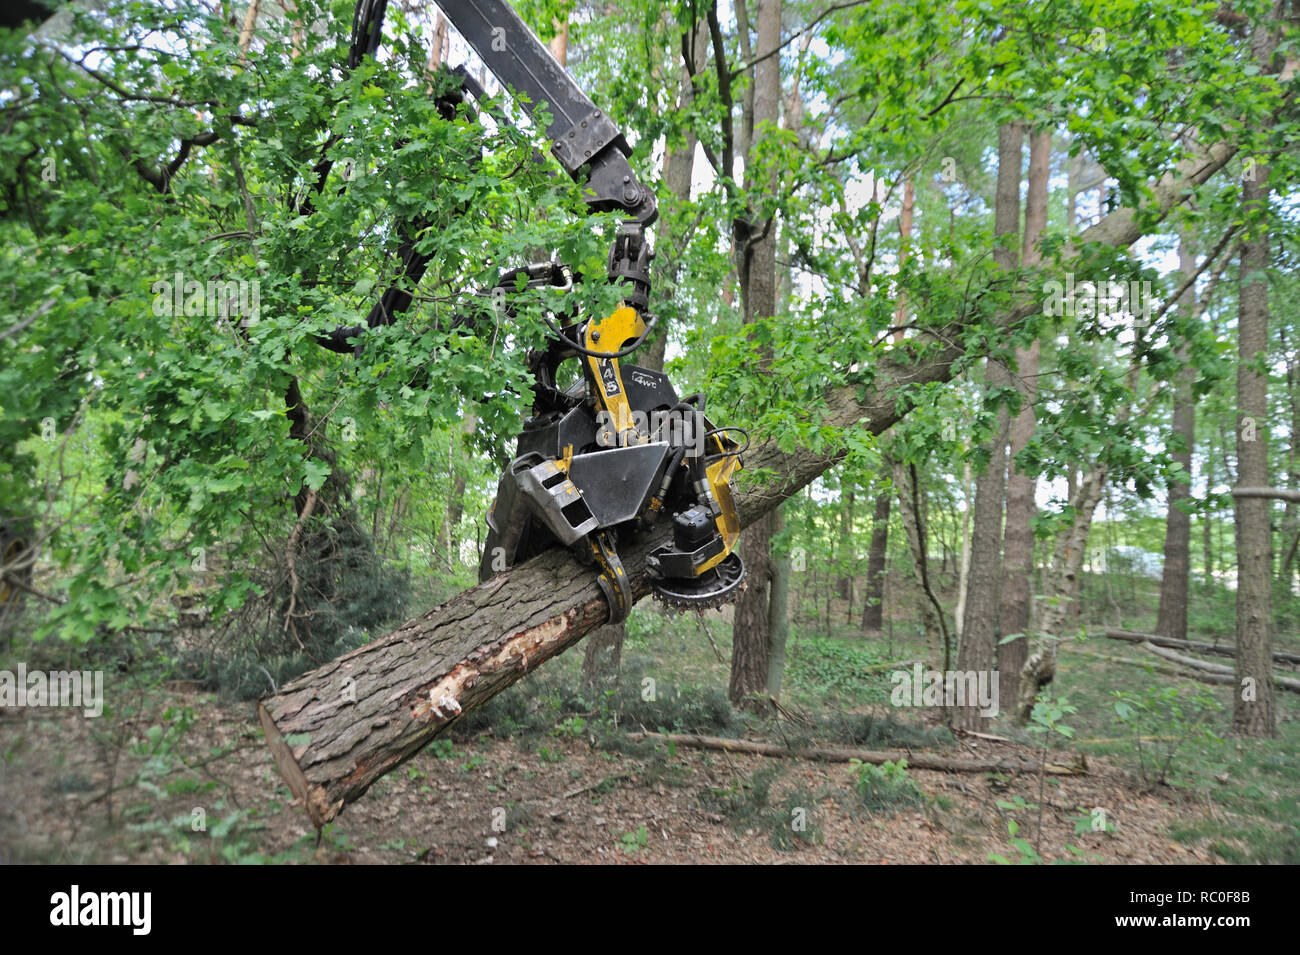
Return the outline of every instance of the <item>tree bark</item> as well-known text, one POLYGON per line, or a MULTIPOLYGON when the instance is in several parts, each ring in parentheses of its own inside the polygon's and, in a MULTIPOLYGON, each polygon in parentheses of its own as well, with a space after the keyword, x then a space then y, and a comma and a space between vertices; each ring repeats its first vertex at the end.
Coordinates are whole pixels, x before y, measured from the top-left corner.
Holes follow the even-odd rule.
POLYGON ((775 514, 767 513, 741 533, 740 552, 747 571, 745 590, 735 604, 729 697, 734 706, 757 711, 765 711, 769 684, 771 631, 770 624, 771 538, 775 529, 775 514))
MULTIPOLYGON (((972 524, 971 565, 957 670, 976 673, 992 671, 995 657, 1002 565, 1002 536, 1003 508, 1006 485, 1006 446, 1010 415, 1005 405, 999 405, 986 468, 977 476, 972 524)), ((1020 209, 1019 196, 1022 164, 1023 128, 1018 123, 1005 123, 999 128, 994 237, 994 256, 1002 270, 1014 270, 1019 260, 1020 209)), ((949 709, 948 718, 953 729, 977 730, 986 720, 975 705, 949 709)), ((990 358, 987 364, 988 386, 1006 387, 1011 384, 1010 376, 1001 364, 990 358)))
POLYGON ((951 640, 948 633, 942 608, 930 582, 928 556, 928 538, 917 469, 909 462, 891 461, 893 478, 899 498, 901 522, 912 554, 917 583, 920 591, 921 613, 928 647, 934 659, 941 657, 945 671, 951 666, 951 640))
MULTIPOLYGON (((771 536, 776 523, 765 517, 742 534, 741 552, 750 576, 750 584, 737 600, 733 636, 733 654, 730 683, 730 697, 734 705, 757 709, 764 709, 769 669, 770 632, 768 583, 771 571, 771 536)), ((770 220, 763 223, 747 223, 741 230, 741 246, 736 250, 746 324, 770 318, 776 312, 776 221, 770 220)), ((775 127, 779 121, 782 94, 779 56, 769 56, 754 67, 752 124, 756 130, 766 124, 775 127)), ((762 51, 777 49, 781 39, 781 0, 763 0, 758 10, 757 45, 762 51)), ((774 170, 766 184, 751 184, 774 194, 778 184, 774 170)), ((751 163, 746 162, 746 180, 751 179, 751 163)), ((752 135, 746 140, 751 148, 754 144, 752 135)))
POLYGON ((842 490, 841 511, 839 575, 836 585, 837 594, 840 598, 849 602, 850 608, 853 603, 853 576, 856 570, 856 556, 852 541, 853 527, 853 512, 855 504, 855 494, 852 486, 842 490))
MULTIPOLYGON (((1184 345, 1180 349, 1180 357, 1184 364, 1175 378, 1171 435, 1171 459, 1181 466, 1181 474, 1169 483, 1163 565, 1156 633, 1175 638, 1186 638, 1187 631, 1190 555, 1191 515, 1183 506, 1191 497, 1191 475, 1195 417, 1193 386, 1197 373, 1189 359, 1188 348, 1184 345)), ((1179 254, 1180 268, 1185 280, 1196 273, 1196 263, 1185 235, 1180 237, 1179 254)), ((1190 284, 1178 304, 1186 322, 1192 321, 1196 297, 1190 284)))
POLYGON ((883 610, 884 580, 887 552, 889 524, 891 508, 891 497, 888 493, 882 492, 877 495, 874 508, 871 540, 868 558, 864 605, 861 627, 865 635, 877 635, 883 630, 883 610))
POLYGON ((567 16, 562 20, 557 19, 553 21, 557 32, 550 42, 549 47, 551 54, 562 67, 567 66, 567 54, 569 35, 569 22, 567 16))
POLYGON ((962 491, 964 505, 962 514, 961 541, 962 546, 959 565, 957 602, 954 611, 954 632, 959 642, 961 638, 969 589, 969 580, 971 549, 971 522, 973 511, 974 490, 971 464, 968 456, 963 463, 962 491))
MULTIPOLYGON (((1248 737, 1273 736, 1276 724, 1275 703, 1271 671, 1272 616, 1271 595, 1272 573, 1270 503, 1267 499, 1234 496, 1237 565, 1237 651, 1232 733, 1248 737)), ((1267 271, 1270 265, 1269 230, 1255 221, 1250 235, 1241 243, 1239 287, 1237 393, 1237 482, 1242 487, 1269 486, 1267 373, 1263 366, 1267 358, 1269 309, 1267 271)), ((1266 216, 1268 200, 1267 170, 1259 168, 1254 179, 1243 182, 1243 213, 1248 219, 1266 216)))
POLYGON ((1300 550, 1300 370, 1288 351, 1286 355, 1286 378, 1290 412, 1290 436, 1287 463, 1288 485, 1299 490, 1294 491, 1295 497, 1287 500, 1282 538, 1283 550, 1279 577, 1291 593, 1294 576, 1297 569, 1296 558, 1300 550), (1285 544, 1289 536, 1291 541, 1290 545, 1285 544))
POLYGON ((586 687, 595 688, 608 684, 616 684, 621 664, 621 654, 625 633, 625 624, 606 624, 598 628, 587 640, 584 647, 584 656, 582 668, 582 682, 586 687))
MULTIPOLYGON (((1046 593, 1047 601, 1041 615, 1040 632, 1046 636, 1039 650, 1028 657, 1018 675, 1016 720, 1022 723, 1029 719, 1036 697, 1043 686, 1054 678, 1056 669, 1056 646, 1077 601, 1082 564, 1096 507, 1101 499, 1107 473, 1106 465, 1098 464, 1081 477, 1069 502, 1074 514, 1073 522, 1058 535, 1046 593)), ((1017 679, 1017 674, 1007 674, 1006 680, 1017 679)))
MULTIPOLYGON (((769 590, 769 623, 770 633, 767 686, 769 695, 772 699, 780 699, 789 630, 788 608, 791 573, 791 562, 788 552, 771 556, 771 584, 769 590)), ((784 526, 783 516, 779 509, 772 512, 775 516, 774 534, 779 534, 784 526)))
MULTIPOLYGON (((1017 350, 1017 386, 1022 396, 1022 405, 1009 427, 1009 471, 1006 494, 1006 518, 1003 543, 1003 574, 999 604, 999 629, 1003 636, 1028 633, 1031 628, 1034 557, 1033 519, 1036 513, 1036 476, 1022 471, 1015 460, 1033 438, 1036 428, 1037 377, 1040 359, 1040 343, 1036 340, 1027 348, 1017 350)), ((1032 267, 1041 263, 1040 239, 1046 225, 1051 152, 1051 130, 1046 128, 1031 135, 1024 231, 1021 252, 1021 266, 1032 267)), ((1026 636, 997 647, 999 673, 1019 674, 1028 656, 1028 640, 1026 636)), ((1003 692, 1017 693, 1019 680, 1008 680, 1003 692)), ((1014 710, 1017 700, 1004 697, 1006 708, 1014 710)))

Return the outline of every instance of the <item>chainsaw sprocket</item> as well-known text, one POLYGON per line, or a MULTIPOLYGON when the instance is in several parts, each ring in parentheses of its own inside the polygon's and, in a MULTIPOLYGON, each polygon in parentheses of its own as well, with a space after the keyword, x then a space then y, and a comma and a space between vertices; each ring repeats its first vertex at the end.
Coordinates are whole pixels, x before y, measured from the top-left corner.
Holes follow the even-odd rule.
POLYGON ((680 611, 719 608, 733 601, 744 587, 746 572, 739 554, 734 551, 715 567, 694 578, 651 578, 651 590, 655 598, 668 606, 680 611))

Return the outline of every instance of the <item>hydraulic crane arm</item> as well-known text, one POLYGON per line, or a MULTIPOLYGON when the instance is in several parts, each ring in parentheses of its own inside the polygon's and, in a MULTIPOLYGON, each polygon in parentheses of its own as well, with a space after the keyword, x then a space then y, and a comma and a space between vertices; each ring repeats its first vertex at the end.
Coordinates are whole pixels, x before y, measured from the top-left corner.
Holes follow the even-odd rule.
POLYGON ((529 114, 536 117, 543 105, 551 118, 546 130, 552 153, 569 175, 590 189, 587 202, 596 211, 623 211, 642 227, 652 224, 658 213, 653 193, 639 181, 626 159, 632 152, 622 132, 602 110, 598 109, 505 0, 441 0, 440 8, 504 87, 526 98, 520 101, 529 114))

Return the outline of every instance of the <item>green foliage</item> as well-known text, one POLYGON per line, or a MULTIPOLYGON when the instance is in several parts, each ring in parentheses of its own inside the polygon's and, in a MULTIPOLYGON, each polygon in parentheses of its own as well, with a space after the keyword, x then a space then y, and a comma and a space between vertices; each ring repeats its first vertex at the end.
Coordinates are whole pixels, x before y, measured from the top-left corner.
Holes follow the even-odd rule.
POLYGON ((586 720, 580 716, 571 716, 566 718, 553 728, 552 735, 562 738, 575 739, 580 738, 584 733, 586 726, 586 720))
POLYGON ((546 746, 540 746, 537 750, 537 755, 543 763, 556 763, 564 761, 566 757, 563 751, 557 748, 546 746))
POLYGON ((1075 732, 1070 726, 1061 723, 1062 718, 1078 713, 1077 707, 1069 703, 1068 698, 1053 699, 1048 693, 1041 693, 1035 702, 1030 714, 1030 721, 1027 728, 1029 732, 1040 735, 1044 741, 1044 748, 1049 746, 1054 734, 1068 740, 1074 738, 1075 732))
POLYGON ((867 682, 879 682, 883 677, 878 665, 886 661, 875 647, 822 638, 804 638, 792 643, 787 652, 787 669, 785 678, 793 686, 801 689, 823 691, 832 690, 845 693, 857 693, 867 682))
POLYGON ((454 758, 454 744, 450 739, 440 738, 430 742, 426 750, 436 758, 442 760, 448 760, 454 758))
MULTIPOLYGON (((111 15, 78 14, 74 30, 79 42, 98 47, 93 75, 50 49, 36 55, 15 33, 0 44, 0 64, 13 82, 38 94, 20 106, 10 143, 30 160, 6 171, 7 185, 37 200, 4 209, 5 251, 0 273, 15 278, 13 311, 36 318, 20 332, 23 346, 3 357, 5 444, 13 449, 52 418, 56 439, 3 460, 0 500, 26 514, 44 494, 32 483, 42 456, 57 469, 43 479, 63 482, 65 430, 95 420, 95 507, 56 527, 48 550, 65 575, 40 632, 79 642, 148 614, 148 598, 205 573, 206 603, 219 621, 262 599, 248 617, 278 620, 258 630, 241 621, 253 642, 295 645, 285 621, 288 589, 283 555, 307 491, 320 493, 318 511, 299 535, 298 623, 309 655, 325 656, 349 627, 366 628, 401 614, 405 574, 377 553, 366 531, 376 490, 359 499, 360 475, 401 469, 399 490, 424 497, 465 408, 462 395, 481 395, 479 440, 497 449, 521 416, 527 381, 520 351, 444 330, 462 291, 482 285, 533 247, 552 247, 581 274, 604 277, 609 217, 535 217, 522 210, 579 205, 576 188, 532 169, 530 133, 441 117, 424 86, 407 80, 427 59, 399 17, 386 62, 368 62, 337 85, 325 84, 342 55, 333 32, 303 29, 296 61, 285 44, 266 44, 249 70, 220 14, 187 0, 162 17, 137 3, 113 2, 111 15), (418 250, 433 257, 424 281, 425 303, 369 337, 361 357, 343 362, 313 344, 314 333, 354 322, 384 286, 392 222, 421 222, 418 250), (216 138, 169 174, 163 192, 138 172, 170 161, 176 138, 198 136, 209 123, 216 138), (326 140, 333 167, 308 216, 293 207, 326 140), (212 283, 234 283, 248 307, 238 318, 219 315, 212 283), (206 37, 201 60, 182 54, 192 34, 206 37), (53 158, 54 180, 42 180, 39 157, 53 158), (308 434, 293 431, 296 411, 309 415, 308 434), (118 92, 148 88, 151 102, 118 92)), ((539 299, 516 308, 516 342, 540 341, 539 299)), ((312 0, 286 15, 302 28, 338 12, 312 0)), ((594 308, 606 307, 614 291, 595 280, 577 293, 594 308)))
POLYGON ((886 761, 879 766, 850 759, 849 772, 862 805, 870 812, 880 812, 890 815, 905 809, 918 807, 924 804, 925 796, 907 770, 907 762, 903 758, 896 762, 886 761))
MULTIPOLYGON (((1009 817, 1006 821, 1010 850, 1016 854, 1012 857, 997 853, 989 853, 989 860, 1000 864, 1035 865, 1042 864, 1043 860, 1035 846, 1019 835, 1021 823, 1009 817)), ((1039 806, 1027 802, 1020 796, 1015 796, 1013 800, 997 800, 997 806, 1001 809, 1015 811, 1035 810, 1039 806)))
POLYGON ((772 787, 785 771, 779 766, 767 766, 757 770, 749 777, 737 779, 730 787, 709 789, 700 795, 700 803, 706 810, 722 814, 737 833, 752 829, 767 833, 771 847, 784 852, 824 841, 824 833, 815 820, 816 797, 802 789, 794 789, 774 802, 772 787))
POLYGON ((645 826, 641 825, 636 830, 624 833, 619 839, 619 848, 628 855, 636 855, 646 850, 648 839, 648 833, 645 826))
POLYGON ((1220 739, 1213 731, 1212 720, 1222 709, 1222 705, 1204 688, 1188 689, 1173 685, 1150 684, 1140 691, 1112 690, 1114 719, 1132 735, 1139 776, 1146 786, 1166 785, 1178 750, 1189 742, 1208 742, 1220 739))

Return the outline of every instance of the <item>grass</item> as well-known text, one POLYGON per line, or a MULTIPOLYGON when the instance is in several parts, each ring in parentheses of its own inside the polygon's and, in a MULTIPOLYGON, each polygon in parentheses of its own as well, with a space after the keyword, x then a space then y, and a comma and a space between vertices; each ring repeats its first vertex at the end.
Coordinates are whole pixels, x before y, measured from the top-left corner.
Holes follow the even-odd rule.
POLYGON ((1083 752, 1112 757, 1132 772, 1135 787, 1143 787, 1137 747, 1128 730, 1115 719, 1113 689, 1140 690, 1147 687, 1181 686, 1186 697, 1208 691, 1223 705, 1209 725, 1217 738, 1195 737, 1180 744, 1168 739, 1164 745, 1177 745, 1166 782, 1154 791, 1166 793, 1177 806, 1179 818, 1171 827, 1170 836, 1184 845, 1206 847, 1225 863, 1300 863, 1300 763, 1293 758, 1300 746, 1300 709, 1294 693, 1277 693, 1279 720, 1277 737, 1270 740, 1239 740, 1228 736, 1231 707, 1230 690, 1129 667, 1122 667, 1066 650, 1061 656, 1057 682, 1069 688, 1070 697, 1080 710, 1072 720, 1077 732, 1077 748, 1083 752))

